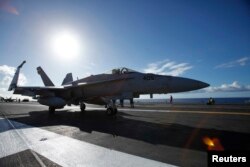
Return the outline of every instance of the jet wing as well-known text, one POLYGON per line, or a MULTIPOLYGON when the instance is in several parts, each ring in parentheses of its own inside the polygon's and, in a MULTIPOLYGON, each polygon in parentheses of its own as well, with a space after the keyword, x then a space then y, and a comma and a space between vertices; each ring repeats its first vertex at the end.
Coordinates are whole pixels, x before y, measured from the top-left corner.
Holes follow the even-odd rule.
POLYGON ((40 87, 34 86, 36 87, 17 86, 14 90, 13 94, 19 94, 27 96, 32 96, 32 97, 37 95, 44 96, 55 96, 55 93, 62 92, 66 92, 64 91, 69 90, 73 88, 78 88, 76 87, 82 88, 95 85, 102 84, 106 83, 123 81, 125 80, 132 79, 132 77, 128 78, 123 78, 108 80, 101 81, 95 82, 89 82, 79 83, 71 85, 64 85, 64 87, 56 87, 52 86, 40 87))

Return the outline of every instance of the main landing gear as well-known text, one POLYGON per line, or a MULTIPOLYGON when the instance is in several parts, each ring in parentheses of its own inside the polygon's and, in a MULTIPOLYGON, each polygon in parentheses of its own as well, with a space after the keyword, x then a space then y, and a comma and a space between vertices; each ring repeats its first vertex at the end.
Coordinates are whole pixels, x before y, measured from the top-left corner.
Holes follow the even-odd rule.
POLYGON ((108 107, 106 111, 107 115, 110 116, 116 115, 118 110, 116 109, 118 108, 108 107))
POLYGON ((81 112, 85 112, 86 106, 82 101, 80 104, 80 106, 81 112))
POLYGON ((117 109, 115 102, 115 100, 111 100, 109 104, 108 103, 106 113, 109 117, 110 116, 116 115, 118 110, 117 109))
POLYGON ((55 107, 53 107, 49 106, 49 112, 50 114, 54 114, 55 112, 55 107))

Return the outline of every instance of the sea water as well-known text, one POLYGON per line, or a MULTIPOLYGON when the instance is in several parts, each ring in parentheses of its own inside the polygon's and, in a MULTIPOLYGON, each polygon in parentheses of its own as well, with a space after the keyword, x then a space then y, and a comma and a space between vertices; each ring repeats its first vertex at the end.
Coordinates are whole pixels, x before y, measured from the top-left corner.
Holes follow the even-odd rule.
MULTIPOLYGON (((238 97, 236 98, 212 98, 214 99, 216 104, 246 104, 250 105, 250 97, 238 97)), ((173 103, 176 104, 205 104, 207 103, 209 99, 207 98, 175 98, 177 99, 173 99, 173 103)), ((169 103, 170 99, 134 99, 134 102, 137 103, 147 103, 160 104, 169 103)))

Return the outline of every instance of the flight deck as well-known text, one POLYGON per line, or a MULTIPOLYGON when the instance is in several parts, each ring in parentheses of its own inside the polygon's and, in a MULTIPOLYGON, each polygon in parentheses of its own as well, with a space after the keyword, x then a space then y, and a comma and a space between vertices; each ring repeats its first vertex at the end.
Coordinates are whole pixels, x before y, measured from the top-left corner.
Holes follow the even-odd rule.
POLYGON ((87 105, 86 112, 81 114, 79 107, 69 107, 56 111, 54 115, 49 114, 47 107, 34 103, 1 103, 0 106, 0 166, 81 166, 207 166, 207 150, 250 150, 250 105, 241 106, 237 105, 216 105, 212 106, 200 105, 172 105, 168 104, 156 105, 136 105, 135 108, 119 108, 119 112, 114 116, 107 116, 104 108, 96 105, 87 105), (208 141, 214 141, 214 146, 209 145, 208 141))

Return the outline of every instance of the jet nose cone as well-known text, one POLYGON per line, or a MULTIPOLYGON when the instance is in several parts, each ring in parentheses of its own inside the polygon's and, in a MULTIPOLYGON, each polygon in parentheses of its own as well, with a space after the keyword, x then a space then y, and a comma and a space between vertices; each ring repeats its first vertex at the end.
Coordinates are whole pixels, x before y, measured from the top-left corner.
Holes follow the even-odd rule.
POLYGON ((199 81, 198 86, 200 89, 205 88, 210 86, 210 85, 204 82, 199 81))

